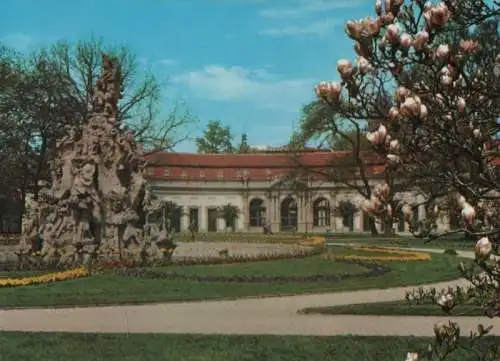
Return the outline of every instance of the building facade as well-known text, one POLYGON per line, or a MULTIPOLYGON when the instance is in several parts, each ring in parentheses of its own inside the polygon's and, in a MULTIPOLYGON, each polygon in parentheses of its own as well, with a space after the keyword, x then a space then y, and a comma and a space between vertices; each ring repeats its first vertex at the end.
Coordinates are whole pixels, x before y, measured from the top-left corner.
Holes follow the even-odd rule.
MULTIPOLYGON (((190 224, 200 232, 212 232, 225 231, 228 227, 224 220, 217 216, 219 207, 230 204, 238 208, 239 216, 233 226, 235 231, 246 232, 261 232, 265 224, 273 231, 322 232, 329 230, 333 232, 369 232, 368 216, 357 210, 351 215, 341 214, 337 211, 340 205, 352 204, 356 208, 363 199, 361 195, 342 184, 324 180, 317 176, 297 177, 293 176, 299 170, 308 169, 312 172, 300 172, 314 174, 316 169, 324 169, 348 153, 318 152, 303 152, 298 158, 286 152, 273 152, 249 154, 223 154, 155 153, 148 156, 147 178, 152 192, 160 198, 174 202, 183 210, 173 219, 173 226, 178 232, 188 231, 190 224)), ((373 185, 382 182, 380 176, 383 172, 383 165, 373 164, 367 168, 373 185)), ((397 220, 392 229, 397 233, 408 233, 408 225, 401 220, 397 220)), ((414 192, 408 192, 402 195, 412 203, 422 202, 423 198, 414 192)), ((414 209, 415 222, 425 216, 425 208, 421 206, 414 209)), ((448 219, 444 215, 439 224, 439 228, 448 229, 448 219)), ((382 226, 378 224, 380 232, 382 226)))

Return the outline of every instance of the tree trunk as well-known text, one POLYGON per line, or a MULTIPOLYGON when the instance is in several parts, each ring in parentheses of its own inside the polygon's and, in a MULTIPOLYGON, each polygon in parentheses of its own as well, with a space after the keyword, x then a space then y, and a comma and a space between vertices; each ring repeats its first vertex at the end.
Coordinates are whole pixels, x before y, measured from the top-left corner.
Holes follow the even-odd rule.
POLYGON ((370 231, 372 236, 376 236, 379 235, 378 228, 377 230, 375 219, 371 217, 370 216, 369 221, 370 231))
POLYGON ((393 217, 391 216, 387 217, 384 217, 384 235, 388 236, 392 236, 393 235, 392 231, 393 227, 393 217))

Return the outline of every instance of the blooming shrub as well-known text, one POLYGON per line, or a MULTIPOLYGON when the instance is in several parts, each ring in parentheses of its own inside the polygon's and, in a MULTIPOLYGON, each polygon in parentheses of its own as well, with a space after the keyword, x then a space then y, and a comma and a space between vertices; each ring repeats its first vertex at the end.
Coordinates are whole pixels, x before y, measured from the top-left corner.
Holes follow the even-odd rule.
POLYGON ((75 269, 59 272, 50 273, 42 275, 30 277, 16 278, 6 278, 0 279, 0 287, 16 287, 23 286, 49 283, 68 280, 85 277, 89 275, 88 271, 84 267, 80 267, 75 269))
MULTIPOLYGON (((393 217, 396 211, 401 212, 411 231, 416 237, 436 239, 443 235, 438 232, 437 221, 446 198, 455 193, 463 227, 452 232, 461 232, 476 243, 475 268, 460 264, 459 271, 474 286, 464 294, 483 308, 490 317, 500 317, 500 263, 498 258, 500 237, 500 218, 499 149, 496 137, 500 129, 500 38, 499 29, 500 3, 496 0, 445 0, 441 2, 417 0, 375 0, 375 17, 346 22, 345 32, 354 42, 354 48, 358 57, 355 64, 346 59, 339 60, 336 66, 342 82, 322 82, 315 87, 318 98, 335 109, 340 117, 348 119, 371 120, 367 137, 376 152, 385 163, 384 174, 385 183, 378 184, 361 204, 361 208, 372 217, 383 220, 393 217), (411 179, 412 190, 417 191, 426 199, 420 203, 403 202, 397 195, 403 184, 394 185, 398 179, 411 179), (412 221, 413 208, 420 205, 425 207, 426 218, 415 225, 412 221)), ((455 322, 437 324, 434 329, 436 341, 420 355, 430 359, 443 359, 452 354, 459 341, 460 330, 455 322)), ((438 302, 445 311, 449 311, 464 298, 457 297, 457 289, 441 296, 438 302)), ((498 359, 500 349, 478 352, 478 358, 491 360, 498 359)), ((480 325, 470 336, 471 343, 488 333, 489 328, 480 325)), ((411 351, 407 356, 408 361, 419 359, 419 354, 411 351)))

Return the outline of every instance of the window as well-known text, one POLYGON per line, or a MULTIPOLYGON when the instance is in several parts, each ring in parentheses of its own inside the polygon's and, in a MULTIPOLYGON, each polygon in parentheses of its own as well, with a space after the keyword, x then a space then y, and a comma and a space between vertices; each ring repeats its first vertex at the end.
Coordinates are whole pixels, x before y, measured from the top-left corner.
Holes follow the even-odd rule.
POLYGON ((169 177, 170 176, 170 172, 168 168, 165 168, 164 171, 164 175, 165 177, 169 177))
POLYGON ((296 201, 291 197, 287 197, 282 201, 280 209, 281 213, 280 221, 280 227, 281 231, 296 231, 298 224, 298 210, 296 201))
POLYGON ((255 198, 250 201, 249 208, 249 227, 261 227, 265 224, 266 216, 266 209, 264 206, 264 201, 259 198, 255 198))
POLYGON ((330 226, 330 205, 327 199, 323 198, 318 198, 313 204, 313 226, 318 227, 325 227, 330 226))

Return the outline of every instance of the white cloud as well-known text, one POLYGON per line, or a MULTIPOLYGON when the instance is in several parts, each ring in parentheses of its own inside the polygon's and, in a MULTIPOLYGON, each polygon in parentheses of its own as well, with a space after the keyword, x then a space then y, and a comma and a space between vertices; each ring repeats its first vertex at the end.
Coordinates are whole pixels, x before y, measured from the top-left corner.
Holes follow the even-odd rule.
POLYGON ((314 79, 305 78, 289 79, 281 79, 277 76, 262 69, 247 69, 239 66, 227 67, 216 65, 209 65, 200 70, 189 72, 173 77, 172 81, 187 86, 195 97, 216 101, 242 101, 251 102, 260 107, 291 110, 295 110, 311 99, 314 79))
POLYGON ((322 12, 356 7, 368 2, 368 0, 298 0, 294 6, 274 8, 268 8, 263 10, 259 13, 262 17, 275 19, 278 18, 291 18, 306 17, 314 13, 322 13, 322 12))
POLYGON ((280 36, 299 35, 307 35, 307 34, 320 36, 326 34, 335 27, 344 24, 344 20, 338 19, 325 19, 327 20, 317 21, 309 24, 305 26, 299 26, 295 25, 279 27, 268 28, 260 31, 259 33, 262 35, 266 35, 278 37, 280 36))
POLYGON ((24 33, 18 32, 20 33, 14 33, 8 34, 0 38, 0 42, 4 44, 8 47, 13 48, 19 51, 24 52, 29 51, 30 47, 34 42, 34 38, 24 33))
POLYGON ((160 60, 160 63, 166 66, 173 66, 178 64, 178 62, 176 60, 168 58, 163 58, 165 59, 160 60))

